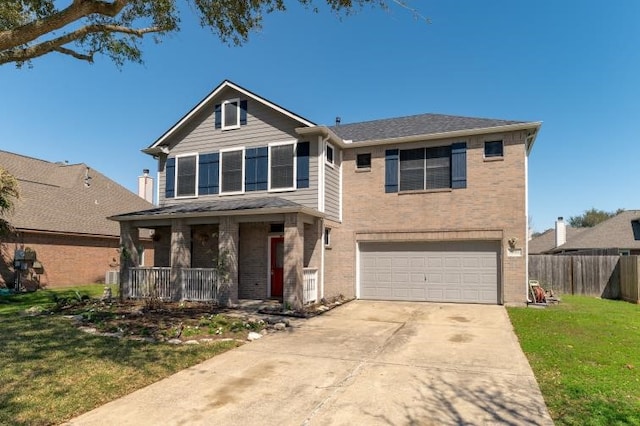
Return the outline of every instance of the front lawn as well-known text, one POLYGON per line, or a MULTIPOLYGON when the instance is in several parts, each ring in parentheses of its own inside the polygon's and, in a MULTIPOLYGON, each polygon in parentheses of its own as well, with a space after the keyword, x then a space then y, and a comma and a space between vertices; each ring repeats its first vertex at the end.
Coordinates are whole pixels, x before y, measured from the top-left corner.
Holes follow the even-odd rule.
POLYGON ((509 308, 508 312, 521 345, 530 362, 552 417, 557 425, 640 425, 640 306, 624 302, 577 296, 563 296, 561 304, 544 309, 522 308, 509 308))
MULTIPOLYGON (((218 334, 236 333, 237 338, 242 340, 253 325, 232 330, 234 320, 227 321, 213 310, 205 319, 200 310, 195 318, 185 318, 185 311, 180 313, 180 331, 186 339, 204 329, 213 338, 202 344, 173 344, 125 338, 141 328, 135 325, 148 318, 146 313, 134 312, 132 322, 123 322, 127 316, 114 309, 122 308, 116 304, 97 309, 99 302, 86 300, 86 296, 100 297, 104 285, 72 289, 48 290, 9 296, 0 296, 0 389, 0 424, 23 425, 42 425, 57 424, 232 348, 241 343, 234 339, 216 340, 218 334), (101 327, 120 328, 119 336, 111 337, 83 332, 77 325, 79 317, 82 325, 103 331, 101 327), (102 318, 103 312, 113 312, 119 315, 106 315, 118 320, 115 326, 107 321, 91 322, 94 318, 102 318), (34 306, 41 307, 30 311, 44 310, 43 314, 32 316, 24 315, 25 310, 34 306), (189 321, 201 325, 190 329, 189 321)), ((172 321, 166 319, 166 334, 178 329, 172 321)))

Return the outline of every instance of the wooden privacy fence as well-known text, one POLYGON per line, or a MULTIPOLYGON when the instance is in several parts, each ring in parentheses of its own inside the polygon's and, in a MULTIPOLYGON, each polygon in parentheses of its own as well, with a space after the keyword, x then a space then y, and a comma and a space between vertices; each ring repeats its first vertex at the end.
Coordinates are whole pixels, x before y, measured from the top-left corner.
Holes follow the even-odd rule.
POLYGON ((552 290, 556 293, 598 296, 610 299, 623 299, 636 303, 640 302, 639 256, 557 255, 529 255, 529 279, 538 280, 543 288, 552 290))

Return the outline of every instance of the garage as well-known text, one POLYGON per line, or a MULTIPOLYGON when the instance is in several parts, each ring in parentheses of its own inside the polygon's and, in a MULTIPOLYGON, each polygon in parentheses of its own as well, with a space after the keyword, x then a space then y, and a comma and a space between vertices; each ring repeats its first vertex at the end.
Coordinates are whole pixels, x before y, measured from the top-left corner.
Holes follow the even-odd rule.
POLYGON ((499 243, 487 241, 466 241, 462 242, 359 242, 360 259, 359 264, 360 298, 372 300, 395 300, 495 304, 499 303, 499 243))

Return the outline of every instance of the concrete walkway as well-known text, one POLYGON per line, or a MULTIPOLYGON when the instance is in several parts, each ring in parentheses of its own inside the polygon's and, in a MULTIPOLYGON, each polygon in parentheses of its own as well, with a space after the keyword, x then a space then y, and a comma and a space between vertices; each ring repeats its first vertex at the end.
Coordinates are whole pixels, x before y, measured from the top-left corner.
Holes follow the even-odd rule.
POLYGON ((273 334, 218 356, 83 415, 71 421, 71 425, 192 425, 230 424, 241 425, 346 425, 363 424, 397 425, 526 424, 553 425, 529 365, 519 346, 504 308, 499 306, 420 303, 354 301, 313 319, 295 321, 289 332, 273 334))

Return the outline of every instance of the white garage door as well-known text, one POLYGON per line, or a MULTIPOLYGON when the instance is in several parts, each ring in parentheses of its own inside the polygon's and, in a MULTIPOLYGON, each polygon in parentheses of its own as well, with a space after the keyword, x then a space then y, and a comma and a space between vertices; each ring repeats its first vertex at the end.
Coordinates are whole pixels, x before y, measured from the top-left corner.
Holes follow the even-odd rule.
POLYGON ((476 303, 495 304, 499 303, 498 292, 498 242, 468 241, 466 242, 428 242, 360 243, 360 299, 476 303))

